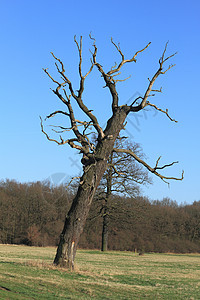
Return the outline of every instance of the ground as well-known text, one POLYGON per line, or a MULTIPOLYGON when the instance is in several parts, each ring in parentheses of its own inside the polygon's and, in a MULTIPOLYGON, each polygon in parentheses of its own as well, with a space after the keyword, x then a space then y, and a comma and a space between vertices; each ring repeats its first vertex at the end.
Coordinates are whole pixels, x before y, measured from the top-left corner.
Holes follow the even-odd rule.
POLYGON ((0 245, 0 299, 89 299, 153 299, 200 299, 200 254, 194 254, 183 255, 173 254, 145 254, 141 256, 131 252, 119 252, 115 251, 103 253, 99 251, 81 250, 77 252, 75 272, 73 272, 60 268, 56 268, 52 264, 56 249, 52 247, 43 248, 11 245, 0 245))

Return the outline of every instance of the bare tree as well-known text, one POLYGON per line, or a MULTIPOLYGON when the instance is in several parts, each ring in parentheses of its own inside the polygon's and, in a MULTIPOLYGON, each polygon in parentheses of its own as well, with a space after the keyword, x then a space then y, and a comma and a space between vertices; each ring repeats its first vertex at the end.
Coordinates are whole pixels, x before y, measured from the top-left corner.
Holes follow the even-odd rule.
MULTIPOLYGON (((44 71, 57 87, 52 91, 60 100, 64 105, 66 110, 58 110, 53 112, 46 117, 48 119, 56 115, 62 115, 67 117, 70 123, 70 127, 57 126, 54 130, 60 134, 59 139, 51 138, 44 128, 42 118, 41 121, 41 129, 49 141, 53 141, 59 145, 67 144, 71 147, 77 149, 82 155, 81 162, 83 166, 83 173, 80 179, 78 190, 71 207, 65 218, 64 228, 61 233, 54 264, 68 267, 73 269, 75 256, 78 242, 84 226, 95 192, 104 173, 107 168, 107 162, 112 151, 113 151, 115 141, 124 125, 127 116, 131 113, 136 113, 148 106, 152 106, 156 109, 164 113, 171 121, 175 121, 168 115, 168 110, 164 111, 153 104, 149 102, 149 97, 152 96, 152 92, 159 92, 162 90, 153 90, 153 86, 157 78, 165 73, 175 65, 171 65, 166 69, 164 69, 164 63, 174 56, 175 54, 165 57, 167 47, 167 43, 159 61, 159 65, 157 71, 149 81, 148 85, 143 97, 139 97, 130 104, 119 105, 119 99, 117 91, 117 82, 125 80, 115 79, 120 73, 122 67, 128 63, 136 62, 136 57, 148 48, 150 43, 140 50, 135 53, 130 59, 126 59, 119 46, 111 39, 113 45, 121 57, 119 64, 115 64, 109 71, 105 71, 102 65, 97 61, 97 48, 95 39, 90 36, 93 43, 93 50, 91 53, 91 65, 87 73, 83 75, 82 66, 82 37, 80 37, 80 42, 78 42, 75 35, 74 40, 78 50, 79 58, 79 69, 80 82, 78 90, 75 91, 73 85, 65 71, 64 63, 52 53, 55 63, 56 68, 61 78, 60 80, 55 79, 46 68, 44 71), (87 107, 83 99, 84 86, 86 78, 92 71, 96 67, 103 79, 110 93, 111 97, 112 114, 108 121, 105 129, 102 128, 92 110, 87 107), (86 121, 77 119, 73 108, 76 103, 87 119, 86 121), (93 129, 98 134, 96 146, 92 143, 90 137, 93 129), (64 140, 62 134, 67 131, 73 132, 73 137, 64 140)), ((130 154, 150 171, 165 181, 168 179, 183 180, 183 173, 181 178, 169 177, 160 174, 159 171, 174 164, 176 162, 160 167, 158 166, 159 158, 157 161, 155 167, 151 167, 134 153, 130 150, 124 149, 114 149, 117 152, 124 152, 130 154)))
MULTIPOLYGON (((101 251, 107 251, 108 245, 109 223, 113 213, 119 206, 119 202, 116 206, 112 199, 112 195, 126 196, 131 197, 135 197, 139 196, 141 192, 140 185, 145 185, 153 182, 149 176, 149 172, 142 167, 130 154, 112 151, 108 161, 108 167, 102 178, 97 191, 97 195, 95 196, 95 200, 97 208, 97 213, 89 218, 94 219, 98 217, 102 217, 102 238, 101 251)), ((141 158, 145 158, 144 157, 141 146, 126 139, 126 137, 118 137, 115 143, 115 148, 119 149, 124 148, 132 151, 136 154, 141 158)))

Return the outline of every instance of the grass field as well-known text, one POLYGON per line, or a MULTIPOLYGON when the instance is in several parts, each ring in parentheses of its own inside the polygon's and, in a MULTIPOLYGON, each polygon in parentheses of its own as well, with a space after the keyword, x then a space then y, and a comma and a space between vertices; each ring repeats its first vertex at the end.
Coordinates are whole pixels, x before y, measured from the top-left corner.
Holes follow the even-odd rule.
POLYGON ((165 254, 145 254, 142 256, 129 252, 108 252, 104 254, 99 251, 78 250, 76 260, 76 270, 73 272, 60 268, 56 268, 51 264, 55 253, 55 248, 51 247, 44 248, 8 245, 0 245, 0 299, 91 299, 168 299, 172 300, 177 299, 200 299, 200 255, 196 254, 185 255, 165 254))

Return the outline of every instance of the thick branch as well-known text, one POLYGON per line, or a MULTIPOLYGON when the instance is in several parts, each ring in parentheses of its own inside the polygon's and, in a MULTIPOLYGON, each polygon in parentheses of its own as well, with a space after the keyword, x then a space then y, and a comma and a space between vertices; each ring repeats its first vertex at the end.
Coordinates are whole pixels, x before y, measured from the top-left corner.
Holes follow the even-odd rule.
POLYGON ((93 60, 94 65, 96 65, 99 71, 102 75, 102 77, 103 77, 107 87, 108 87, 111 93, 112 97, 112 111, 114 112, 117 107, 118 109, 118 100, 119 102, 118 94, 116 90, 115 80, 114 82, 113 79, 109 74, 108 74, 104 72, 103 68, 96 60, 97 48, 95 43, 95 39, 91 37, 91 34, 90 37, 93 41, 94 40, 93 46, 94 48, 94 53, 92 54, 93 60))
POLYGON ((181 178, 171 177, 165 176, 161 174, 156 171, 158 169, 162 169, 166 167, 171 166, 178 162, 174 162, 170 164, 160 167, 158 167, 158 162, 160 159, 160 158, 157 160, 156 165, 154 168, 151 167, 145 162, 140 158, 133 152, 131 150, 125 149, 120 149, 114 148, 113 151, 117 152, 126 153, 132 156, 133 157, 140 163, 144 166, 151 172, 160 178, 165 182, 168 183, 165 179, 170 180, 183 180, 183 176, 184 172, 182 172, 182 174, 181 178))

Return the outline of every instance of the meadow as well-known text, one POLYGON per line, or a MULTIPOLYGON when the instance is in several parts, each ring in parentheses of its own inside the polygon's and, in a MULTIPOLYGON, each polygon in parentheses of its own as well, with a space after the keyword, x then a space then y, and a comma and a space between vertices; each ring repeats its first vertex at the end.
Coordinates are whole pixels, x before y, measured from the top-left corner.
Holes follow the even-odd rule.
POLYGON ((176 299, 200 299, 200 254, 145 254, 140 256, 136 253, 126 252, 110 251, 102 254, 100 251, 82 250, 78 250, 76 258, 76 267, 74 272, 65 269, 53 267, 52 262, 56 249, 52 247, 34 247, 10 245, 0 245, 0 299, 91 299, 176 299))

